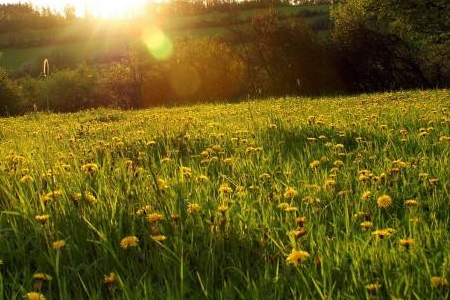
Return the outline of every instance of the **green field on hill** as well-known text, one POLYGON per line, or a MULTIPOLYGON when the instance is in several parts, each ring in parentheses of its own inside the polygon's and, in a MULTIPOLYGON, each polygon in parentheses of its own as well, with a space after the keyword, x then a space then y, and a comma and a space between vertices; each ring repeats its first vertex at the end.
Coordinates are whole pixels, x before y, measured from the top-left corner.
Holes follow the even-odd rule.
MULTIPOLYGON (((36 68, 44 58, 48 58, 52 61, 56 61, 56 65, 64 66, 64 59, 77 63, 91 60, 115 53, 121 53, 125 50, 124 40, 131 40, 139 38, 123 29, 131 27, 125 23, 114 24, 110 21, 94 25, 84 24, 80 21, 69 26, 45 30, 27 30, 17 33, 10 33, 0 34, 0 65, 14 72, 29 66, 36 68), (12 47, 8 45, 12 42, 25 45, 12 47)), ((197 16, 174 17, 157 21, 171 39, 175 40, 181 38, 217 36, 230 32, 227 28, 220 26, 210 26, 209 23, 199 24, 199 22, 212 22, 227 18, 227 14, 218 12, 197 16)), ((295 17, 301 11, 306 10, 327 13, 330 5, 310 5, 312 6, 282 7, 277 10, 283 15, 295 17)), ((250 20, 254 16, 265 12, 269 9, 253 9, 240 12, 237 16, 238 20, 245 22, 250 20)), ((326 18, 327 14, 319 14, 306 18, 307 22, 312 22, 326 18)), ((244 27, 249 26, 244 23, 233 27, 244 27)))
POLYGON ((448 90, 402 92, 329 98, 288 98, 229 104, 125 111, 102 109, 62 115, 38 113, 0 120, 0 299, 157 299, 359 299, 449 299, 450 245, 450 94, 448 90))

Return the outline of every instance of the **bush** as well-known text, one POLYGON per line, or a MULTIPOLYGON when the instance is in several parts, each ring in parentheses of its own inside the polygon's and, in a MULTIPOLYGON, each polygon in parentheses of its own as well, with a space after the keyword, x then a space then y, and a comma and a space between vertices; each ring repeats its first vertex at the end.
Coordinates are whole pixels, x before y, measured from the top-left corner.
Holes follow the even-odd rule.
POLYGON ((9 78, 7 73, 4 69, 0 68, 0 115, 5 116, 12 114, 16 114, 20 111, 22 99, 21 94, 21 89, 19 85, 14 81, 9 78))

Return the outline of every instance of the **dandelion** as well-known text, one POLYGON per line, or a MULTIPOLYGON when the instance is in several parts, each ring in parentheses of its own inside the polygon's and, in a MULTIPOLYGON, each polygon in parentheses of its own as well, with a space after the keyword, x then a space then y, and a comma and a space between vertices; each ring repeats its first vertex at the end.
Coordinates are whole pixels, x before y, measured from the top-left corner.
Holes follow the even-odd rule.
POLYGON ((33 177, 29 175, 27 175, 23 176, 20 180, 20 183, 27 184, 34 182, 34 181, 33 177))
POLYGON ((222 194, 230 195, 233 191, 233 189, 226 183, 222 183, 219 188, 219 192, 222 194))
POLYGON ((369 284, 365 286, 366 290, 371 293, 376 293, 379 289, 381 286, 380 284, 376 283, 371 283, 373 284, 369 284))
POLYGON ((52 248, 55 250, 59 250, 63 248, 66 244, 64 240, 59 240, 52 243, 52 248))
POLYGON ((325 188, 330 190, 334 188, 336 185, 336 181, 332 179, 329 179, 325 180, 325 188))
POLYGON ((409 247, 415 243, 415 240, 410 238, 406 238, 404 239, 400 239, 399 241, 400 245, 401 245, 408 249, 409 247))
POLYGON ((218 206, 217 210, 221 213, 224 214, 228 211, 229 207, 225 205, 222 205, 218 206))
POLYGON ((122 249, 127 250, 128 248, 137 247, 139 243, 139 239, 135 236, 126 236, 128 237, 124 237, 120 242, 120 245, 122 249))
POLYGON ((167 237, 163 235, 152 235, 151 238, 152 240, 157 242, 162 243, 167 239, 167 237))
POLYGON ((361 196, 361 200, 366 201, 370 200, 371 196, 372 196, 372 192, 370 191, 365 191, 361 196))
POLYGON ((48 215, 36 215, 35 218, 36 221, 42 224, 45 224, 50 216, 48 215))
POLYGON ((165 218, 164 217, 162 214, 158 213, 152 213, 147 216, 147 220, 151 222, 152 223, 156 223, 161 221, 165 218))
POLYGON ((25 298, 28 300, 46 300, 46 297, 42 294, 38 292, 31 292, 27 293, 25 298))
POLYGON ((195 203, 189 203, 188 205, 187 212, 190 214, 194 214, 200 211, 201 210, 201 206, 199 204, 195 203))
POLYGON ((90 164, 86 164, 81 167, 81 170, 86 173, 90 175, 91 175, 95 174, 98 170, 99 168, 97 164, 93 163, 88 163, 90 164))
POLYGON ((365 231, 373 227, 373 223, 370 221, 365 221, 361 223, 360 224, 361 229, 365 231))
POLYGON ((300 250, 297 250, 293 249, 291 253, 288 256, 286 260, 287 263, 294 266, 298 266, 301 265, 301 262, 309 258, 310 256, 310 254, 308 252, 300 250))
POLYGON ((414 207, 418 205, 418 204, 417 200, 413 199, 408 199, 410 200, 406 200, 404 203, 405 206, 408 207, 414 207))
POLYGON ((112 271, 109 275, 105 275, 104 278, 103 283, 106 285, 111 285, 115 283, 116 283, 117 279, 117 275, 114 273, 112 271))
POLYGON ((448 282, 446 278, 438 277, 439 276, 435 276, 431 278, 431 283, 432 287, 439 288, 447 288, 448 286, 448 282))
POLYGON ((197 177, 197 181, 202 183, 207 182, 209 181, 208 177, 205 175, 200 175, 197 177))
POLYGON ((320 161, 316 160, 310 163, 310 167, 311 169, 315 169, 319 167, 320 163, 320 161))
POLYGON ((36 280, 45 281, 50 281, 52 280, 52 276, 49 275, 44 273, 35 273, 32 277, 32 279, 36 280))
POLYGON ((393 203, 393 202, 392 198, 388 195, 381 195, 377 200, 377 204, 379 208, 389 208, 393 203))
POLYGON ((287 189, 286 187, 286 190, 284 194, 284 198, 288 199, 292 199, 293 198, 297 195, 297 191, 293 188, 292 187, 288 187, 287 189))
POLYGON ((385 228, 387 229, 383 229, 377 230, 371 233, 374 235, 378 238, 382 239, 390 236, 396 232, 396 230, 391 228, 385 228))
POLYGON ((181 166, 180 171, 184 178, 189 179, 191 177, 192 173, 192 172, 191 168, 187 167, 182 167, 181 166))
POLYGON ((168 188, 169 188, 169 187, 166 182, 166 181, 162 179, 158 179, 157 181, 157 185, 160 190, 164 190, 168 188))

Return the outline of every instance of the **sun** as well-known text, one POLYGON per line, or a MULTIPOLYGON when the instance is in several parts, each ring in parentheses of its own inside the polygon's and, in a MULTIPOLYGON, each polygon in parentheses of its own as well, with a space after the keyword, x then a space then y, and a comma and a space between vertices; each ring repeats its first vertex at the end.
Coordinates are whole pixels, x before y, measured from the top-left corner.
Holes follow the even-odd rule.
POLYGON ((118 18, 125 17, 139 13, 139 12, 143 7, 145 0, 98 0, 92 1, 78 0, 76 7, 82 6, 83 9, 88 11, 95 16, 99 17, 108 18, 118 18))

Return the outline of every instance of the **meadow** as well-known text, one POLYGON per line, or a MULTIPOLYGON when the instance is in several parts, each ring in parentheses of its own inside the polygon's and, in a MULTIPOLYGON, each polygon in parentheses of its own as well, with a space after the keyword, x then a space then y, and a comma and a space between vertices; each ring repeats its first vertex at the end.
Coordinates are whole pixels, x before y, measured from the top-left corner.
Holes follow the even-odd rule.
POLYGON ((104 109, 65 114, 36 113, 0 120, 0 299, 267 299, 446 299, 449 295, 450 225, 449 171, 450 133, 450 94, 448 90, 402 92, 328 98, 287 98, 238 103, 126 111, 104 109))
MULTIPOLYGON (((119 54, 125 52, 129 43, 141 39, 135 34, 136 30, 149 24, 142 24, 140 20, 136 23, 116 20, 91 21, 80 20, 68 25, 54 28, 25 30, 19 32, 5 33, 0 33, 0 66, 8 69, 14 73, 29 65, 40 65, 44 58, 48 58, 63 69, 69 62, 74 65, 85 61, 90 62, 102 57, 109 56, 113 53, 119 54), (18 45, 10 45, 14 42, 18 45)), ((205 14, 180 16, 156 17, 150 20, 151 24, 155 24, 163 29, 171 40, 222 36, 230 32, 229 28, 223 24, 231 15, 221 12, 213 12, 205 14)), ((311 23, 327 19, 330 5, 309 5, 304 6, 281 7, 277 9, 280 15, 291 18, 296 18, 299 13, 303 11, 316 12, 317 14, 305 18, 307 22, 311 23)), ((269 8, 238 10, 234 15, 238 24, 231 25, 230 28, 237 29, 246 29, 252 17, 269 12, 269 8)), ((327 31, 322 31, 320 36, 327 36, 327 31)))

